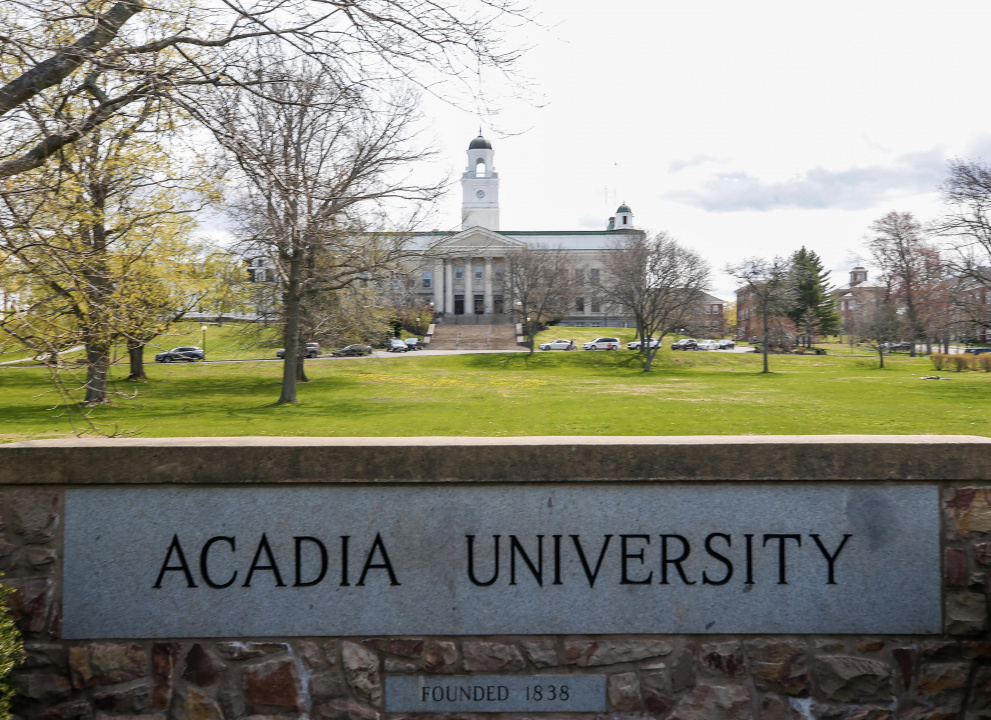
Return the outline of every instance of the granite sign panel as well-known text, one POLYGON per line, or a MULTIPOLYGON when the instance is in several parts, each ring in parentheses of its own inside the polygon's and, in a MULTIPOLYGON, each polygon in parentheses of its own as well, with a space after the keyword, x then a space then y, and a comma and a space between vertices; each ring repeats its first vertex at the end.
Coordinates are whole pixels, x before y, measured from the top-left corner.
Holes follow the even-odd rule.
POLYGON ((385 712, 455 712, 478 713, 507 712, 606 712, 606 675, 549 675, 515 676, 498 675, 452 676, 385 676, 385 712))
POLYGON ((275 488, 76 489, 66 490, 63 636, 69 638, 240 637, 253 636, 701 633, 935 633, 941 630, 938 492, 933 485, 647 485, 303 486, 275 488))

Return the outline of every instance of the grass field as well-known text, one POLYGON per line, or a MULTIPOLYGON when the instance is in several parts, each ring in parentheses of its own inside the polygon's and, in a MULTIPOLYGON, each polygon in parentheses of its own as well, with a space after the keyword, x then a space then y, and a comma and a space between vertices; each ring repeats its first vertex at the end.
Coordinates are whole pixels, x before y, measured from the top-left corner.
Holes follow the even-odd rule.
MULTIPOLYGON (((625 435, 915 433, 991 435, 991 373, 942 371, 943 380, 921 380, 934 371, 928 358, 889 357, 884 371, 870 355, 772 356, 772 375, 760 375, 760 355, 660 351, 652 373, 643 373, 641 356, 631 351, 429 356, 412 353, 389 358, 325 359, 306 363, 311 382, 300 387, 300 405, 276 407, 282 364, 266 362, 149 365, 150 382, 138 385, 117 381, 115 406, 95 410, 94 420, 145 436, 325 435, 330 436, 430 436, 625 435)), ((70 426, 62 411, 49 409, 57 402, 45 369, 0 367, 0 441, 69 435, 70 426)), ((551 329, 545 336, 584 338, 611 332, 600 328, 551 329)), ((229 337, 227 353, 239 353, 237 341, 229 337)), ((254 356, 271 356, 272 348, 260 353, 256 347, 254 356)), ((625 340, 632 332, 611 330, 625 340)))

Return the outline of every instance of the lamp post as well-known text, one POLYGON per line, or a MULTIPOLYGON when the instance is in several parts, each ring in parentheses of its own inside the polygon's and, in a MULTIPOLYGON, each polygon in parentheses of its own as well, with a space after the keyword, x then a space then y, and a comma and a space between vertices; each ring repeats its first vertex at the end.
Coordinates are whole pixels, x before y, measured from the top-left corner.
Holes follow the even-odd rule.
POLYGON ((529 315, 526 318, 526 324, 524 328, 524 333, 527 339, 527 343, 531 351, 533 350, 533 341, 530 332, 530 325, 531 319, 529 315))
POLYGON ((204 357, 204 362, 207 348, 206 337, 207 325, 201 325, 202 337, 202 346, 204 357))

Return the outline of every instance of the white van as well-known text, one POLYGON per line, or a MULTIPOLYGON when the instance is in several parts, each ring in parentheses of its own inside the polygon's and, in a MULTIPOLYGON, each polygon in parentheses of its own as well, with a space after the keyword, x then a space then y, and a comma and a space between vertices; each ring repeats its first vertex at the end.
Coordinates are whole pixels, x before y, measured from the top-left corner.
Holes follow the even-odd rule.
POLYGON ((583 350, 595 350, 600 349, 615 350, 620 348, 621 344, 618 338, 612 337, 601 337, 589 342, 583 343, 583 350))

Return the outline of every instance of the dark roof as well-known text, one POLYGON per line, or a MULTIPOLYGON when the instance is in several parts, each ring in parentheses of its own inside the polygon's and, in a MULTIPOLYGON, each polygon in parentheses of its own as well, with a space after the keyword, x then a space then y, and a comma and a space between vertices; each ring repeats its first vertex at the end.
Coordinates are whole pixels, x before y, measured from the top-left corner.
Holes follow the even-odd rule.
POLYGON ((472 140, 469 146, 469 149, 492 149, 491 143, 487 140, 480 134, 479 136, 472 140))

